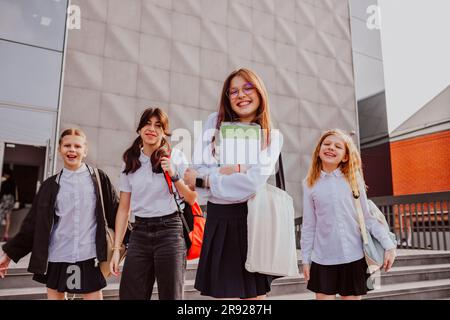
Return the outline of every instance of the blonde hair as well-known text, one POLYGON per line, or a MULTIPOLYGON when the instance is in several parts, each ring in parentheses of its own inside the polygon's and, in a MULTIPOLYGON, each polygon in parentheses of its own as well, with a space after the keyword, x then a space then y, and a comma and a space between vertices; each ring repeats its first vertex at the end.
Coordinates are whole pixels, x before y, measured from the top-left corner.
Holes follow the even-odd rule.
POLYGON ((317 181, 319 179, 322 168, 322 162, 319 156, 321 146, 324 140, 328 137, 332 135, 339 137, 344 141, 346 154, 348 156, 348 160, 339 164, 341 170, 351 187, 352 191, 355 196, 359 197, 359 193, 358 180, 364 187, 365 185, 363 175, 361 158, 358 150, 355 144, 349 135, 348 135, 343 131, 339 129, 332 129, 323 133, 318 142, 312 156, 312 161, 306 179, 308 187, 312 187, 317 181))
POLYGON ((87 145, 87 138, 85 134, 81 129, 75 128, 67 128, 69 129, 65 129, 61 134, 58 142, 59 146, 61 146, 62 140, 65 136, 70 135, 80 136, 80 137, 84 138, 85 142, 85 145, 87 145))

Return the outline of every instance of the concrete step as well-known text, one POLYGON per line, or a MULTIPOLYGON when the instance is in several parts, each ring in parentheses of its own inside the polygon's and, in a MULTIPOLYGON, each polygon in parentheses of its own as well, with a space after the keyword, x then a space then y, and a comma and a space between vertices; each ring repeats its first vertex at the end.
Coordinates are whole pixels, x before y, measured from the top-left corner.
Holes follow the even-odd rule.
MULTIPOLYGON (((447 281, 450 277, 450 264, 442 265, 431 265, 407 267, 397 267, 392 269, 389 273, 381 272, 381 279, 378 277, 375 283, 378 285, 381 284, 381 289, 388 288, 395 284, 408 286, 409 283, 413 283, 435 281, 447 281)), ((302 276, 297 277, 286 277, 275 280, 272 285, 272 289, 268 296, 274 298, 279 296, 282 297, 299 294, 307 294, 306 282, 302 276)), ((9 299, 45 299, 46 290, 44 286, 34 281, 34 286, 18 288, 2 286, 0 290, 0 300, 9 299)), ((201 296, 199 292, 194 287, 194 279, 185 280, 185 300, 211 299, 208 297, 201 296)), ((108 280, 108 286, 103 290, 105 299, 118 299, 119 283, 116 278, 112 277, 108 280), (116 281, 109 280, 113 279, 116 281)), ((157 285, 155 284, 154 292, 151 299, 158 299, 157 290, 157 285)))
MULTIPOLYGON (((34 275, 28 272, 26 267, 13 267, 9 268, 8 272, 5 278, 0 280, 0 289, 13 288, 17 288, 40 287, 41 284, 31 279, 34 275)), ((186 280, 194 280, 196 275, 197 267, 197 263, 193 264, 188 264, 186 270, 186 280)), ((107 283, 119 283, 121 277, 110 276, 107 280, 107 283)))
POLYGON ((394 263, 395 267, 412 266, 416 266, 438 264, 450 264, 450 251, 442 251, 420 250, 399 250, 398 249, 399 253, 394 263))
POLYGON ((369 300, 429 300, 450 297, 450 279, 443 279, 439 280, 422 281, 394 284, 383 286, 379 289, 369 293, 365 298, 369 300))
MULTIPOLYGON (((381 284, 381 289, 390 288, 394 285, 405 286, 399 294, 387 295, 388 291, 381 291, 387 296, 395 298, 404 296, 420 296, 420 292, 405 291, 410 284, 427 283, 434 281, 443 282, 450 278, 450 252, 446 251, 412 250, 399 250, 395 266, 389 273, 381 272, 381 279, 376 280, 376 284, 381 284)), ((0 300, 9 299, 46 299, 46 287, 32 280, 32 275, 26 271, 28 265, 29 255, 16 264, 11 263, 6 279, 0 279, 0 300)), ((312 295, 307 289, 303 276, 282 278, 275 280, 272 286, 272 291, 267 295, 271 299, 285 298, 289 299, 295 297, 302 299, 312 295)), ((188 261, 185 285, 185 299, 211 299, 201 296, 194 287, 194 283, 198 260, 188 261)), ((118 291, 120 278, 110 277, 104 292, 105 299, 118 299, 118 291)), ((447 288, 434 288, 423 287, 429 293, 431 298, 443 298, 450 297, 450 293, 446 296, 447 288)), ((367 299, 382 297, 375 295, 378 290, 368 294, 367 299)), ((151 299, 158 299, 156 285, 151 299)))
MULTIPOLYGON (((398 284, 386 285, 379 289, 370 292, 362 298, 365 300, 429 300, 433 299, 446 300, 450 300, 450 279, 444 280, 423 281, 398 284)), ((315 294, 312 292, 305 292, 301 293, 273 296, 269 296, 267 300, 310 300, 315 299, 315 294)))

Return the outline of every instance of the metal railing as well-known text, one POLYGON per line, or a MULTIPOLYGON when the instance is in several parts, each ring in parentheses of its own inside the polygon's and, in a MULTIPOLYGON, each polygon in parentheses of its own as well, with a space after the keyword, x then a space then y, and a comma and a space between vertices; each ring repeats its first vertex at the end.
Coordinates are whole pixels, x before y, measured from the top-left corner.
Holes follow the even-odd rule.
MULTIPOLYGON (((449 222, 450 192, 441 192, 437 193, 420 194, 412 195, 378 197, 370 198, 380 209, 384 214, 392 232, 396 234, 399 248, 416 249, 441 250, 450 250, 450 226, 449 222)), ((295 229, 297 246, 300 250, 300 244, 302 217, 295 218, 295 229)))
POLYGON ((450 192, 438 192, 440 193, 417 194, 413 195, 397 196, 376 197, 371 199, 380 209, 385 215, 392 232, 396 234, 398 242, 399 248, 442 250, 450 250, 450 244, 449 206, 450 202, 450 192))

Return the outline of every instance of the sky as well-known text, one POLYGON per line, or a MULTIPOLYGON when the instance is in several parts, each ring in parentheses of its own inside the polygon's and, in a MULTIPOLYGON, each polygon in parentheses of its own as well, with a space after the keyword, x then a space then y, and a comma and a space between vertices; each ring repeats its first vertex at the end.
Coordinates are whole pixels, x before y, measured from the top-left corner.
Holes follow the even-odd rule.
POLYGON ((384 70, 384 78, 386 93, 388 122, 389 132, 393 131, 406 120, 450 84, 450 0, 378 0, 381 16, 381 42, 384 70))

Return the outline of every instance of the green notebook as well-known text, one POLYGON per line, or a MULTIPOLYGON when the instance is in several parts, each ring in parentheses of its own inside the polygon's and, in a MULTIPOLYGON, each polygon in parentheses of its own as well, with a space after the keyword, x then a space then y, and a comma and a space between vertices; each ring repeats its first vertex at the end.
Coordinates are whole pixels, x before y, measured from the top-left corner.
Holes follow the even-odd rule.
POLYGON ((223 122, 220 128, 219 149, 219 163, 222 165, 228 165, 243 164, 250 165, 258 163, 258 156, 260 149, 261 127, 257 124, 246 124, 223 122))

